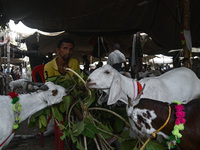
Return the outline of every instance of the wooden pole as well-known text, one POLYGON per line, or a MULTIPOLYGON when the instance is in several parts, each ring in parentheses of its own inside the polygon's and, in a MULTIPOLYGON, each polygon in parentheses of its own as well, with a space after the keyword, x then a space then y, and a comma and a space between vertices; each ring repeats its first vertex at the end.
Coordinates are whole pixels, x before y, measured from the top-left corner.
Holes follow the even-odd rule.
MULTIPOLYGON (((184 10, 184 29, 189 30, 190 30, 190 0, 184 0, 183 4, 184 10)), ((184 66, 190 68, 191 68, 190 57, 190 50, 189 52, 186 42, 185 45, 183 49, 184 49, 184 61, 185 59, 184 64, 184 66)))

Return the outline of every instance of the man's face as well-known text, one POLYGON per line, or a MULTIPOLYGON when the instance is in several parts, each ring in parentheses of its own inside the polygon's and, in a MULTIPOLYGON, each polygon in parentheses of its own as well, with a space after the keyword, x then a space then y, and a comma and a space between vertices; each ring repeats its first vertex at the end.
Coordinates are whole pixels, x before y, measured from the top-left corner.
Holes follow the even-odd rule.
POLYGON ((60 48, 61 49, 57 49, 57 52, 59 56, 63 58, 63 59, 67 61, 67 59, 68 61, 71 56, 73 52, 73 48, 74 48, 72 43, 67 43, 63 42, 60 48))

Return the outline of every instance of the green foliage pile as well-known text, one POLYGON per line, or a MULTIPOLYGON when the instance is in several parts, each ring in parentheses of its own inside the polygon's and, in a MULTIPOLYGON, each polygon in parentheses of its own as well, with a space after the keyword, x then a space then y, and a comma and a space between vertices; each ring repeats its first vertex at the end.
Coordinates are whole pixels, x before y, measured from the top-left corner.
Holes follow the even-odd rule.
MULTIPOLYGON (((32 127, 39 124, 39 127, 43 133, 47 126, 47 119, 51 114, 52 120, 56 121, 60 129, 63 130, 63 135, 60 137, 62 141, 66 138, 71 140, 76 149, 84 150, 85 149, 102 149, 103 146, 106 149, 115 149, 114 145, 108 142, 110 139, 115 138, 120 142, 122 146, 122 150, 137 150, 138 144, 138 140, 133 140, 129 135, 129 130, 123 130, 125 126, 129 126, 126 113, 125 106, 122 108, 111 108, 107 106, 100 106, 97 104, 97 100, 99 97, 99 91, 95 90, 87 90, 83 82, 77 76, 73 76, 73 78, 69 78, 62 76, 55 76, 48 79, 48 81, 54 82, 54 83, 64 87, 64 88, 68 89, 69 94, 63 98, 62 102, 53 106, 40 111, 33 115, 30 120, 29 126, 32 127), (72 110, 73 106, 79 109, 83 116, 83 120, 77 121, 76 117, 72 110)), ((156 150, 159 146, 159 150, 163 149, 161 144, 156 143, 156 145, 155 141, 147 143, 146 150, 156 150)), ((87 79, 87 76, 82 73, 80 75, 84 81, 87 79)))

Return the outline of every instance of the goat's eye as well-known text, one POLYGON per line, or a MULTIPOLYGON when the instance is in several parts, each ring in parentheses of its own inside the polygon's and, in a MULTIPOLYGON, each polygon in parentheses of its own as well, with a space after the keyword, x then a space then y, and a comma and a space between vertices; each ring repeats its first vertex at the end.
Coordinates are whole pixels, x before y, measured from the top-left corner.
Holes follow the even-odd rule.
POLYGON ((58 92, 57 90, 52 90, 53 97, 54 96, 56 96, 58 92))
POLYGON ((111 73, 107 70, 103 73, 107 74, 111 73))

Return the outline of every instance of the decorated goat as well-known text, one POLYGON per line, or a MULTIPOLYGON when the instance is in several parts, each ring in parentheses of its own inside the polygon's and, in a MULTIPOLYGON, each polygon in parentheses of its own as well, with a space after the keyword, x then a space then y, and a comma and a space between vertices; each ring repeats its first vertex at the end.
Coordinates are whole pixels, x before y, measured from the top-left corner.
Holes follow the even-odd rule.
POLYGON ((145 84, 146 86, 140 98, 148 98, 157 100, 170 103, 176 100, 181 102, 184 100, 188 101, 196 98, 200 97, 200 81, 197 77, 195 73, 191 70, 187 68, 183 67, 171 70, 157 77, 150 77, 139 80, 129 78, 122 75, 109 65, 106 65, 97 69, 90 74, 88 78, 86 83, 89 88, 101 89, 105 91, 109 95, 107 103, 108 105, 115 104, 119 100, 128 105, 128 100, 127 96, 134 100, 137 96, 139 92, 145 84))
POLYGON ((176 144, 182 150, 195 150, 199 149, 200 145, 200 132, 199 128, 200 124, 199 119, 200 121, 200 116, 199 112, 200 108, 200 99, 192 100, 186 104, 181 105, 177 100, 176 103, 169 104, 159 101, 143 98, 142 99, 133 101, 131 98, 127 107, 127 112, 131 125, 136 132, 140 135, 147 136, 153 135, 154 136, 153 132, 159 132, 156 134, 164 136, 167 139, 166 144, 168 145, 168 149, 174 148, 176 144))
POLYGON ((67 95, 67 90, 64 88, 51 82, 47 82, 40 88, 39 88, 37 92, 35 92, 28 94, 23 94, 19 95, 13 92, 9 94, 11 96, 0 96, 0 123, 1 121, 0 128, 0 149, 9 143, 14 136, 14 129, 18 128, 18 124, 26 119, 30 116, 39 111, 49 106, 54 104, 59 103, 62 101, 63 96, 67 95), (39 90, 42 89, 44 90, 39 90))

